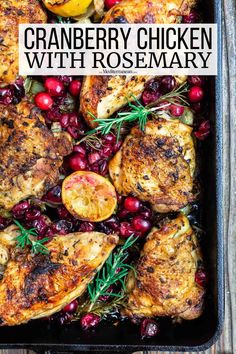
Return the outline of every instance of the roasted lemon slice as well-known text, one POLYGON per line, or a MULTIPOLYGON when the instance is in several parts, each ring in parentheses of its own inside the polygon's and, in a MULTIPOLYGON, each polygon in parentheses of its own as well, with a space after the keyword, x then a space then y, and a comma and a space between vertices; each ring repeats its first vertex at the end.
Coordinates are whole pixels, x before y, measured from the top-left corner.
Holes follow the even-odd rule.
POLYGON ((63 17, 67 17, 78 16, 85 13, 89 5, 91 4, 92 0, 43 0, 43 2, 46 8, 53 13, 63 17))
POLYGON ((62 199, 63 203, 69 212, 74 216, 80 219, 89 221, 98 222, 106 219, 111 216, 115 209, 117 204, 116 192, 114 186, 105 178, 93 172, 83 171, 77 171, 67 177, 64 181, 62 187, 62 199))

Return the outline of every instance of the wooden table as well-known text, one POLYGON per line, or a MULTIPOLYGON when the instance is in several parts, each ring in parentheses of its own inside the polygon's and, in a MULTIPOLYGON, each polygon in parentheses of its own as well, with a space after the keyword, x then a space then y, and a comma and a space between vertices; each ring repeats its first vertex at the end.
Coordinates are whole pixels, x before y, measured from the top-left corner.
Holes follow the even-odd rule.
MULTIPOLYGON (((235 0, 224 0, 224 10, 223 30, 224 34, 223 57, 224 93, 223 97, 224 143, 224 230, 225 252, 226 299, 225 323, 224 330, 220 339, 213 347, 208 350, 200 353, 203 354, 236 354, 236 93, 236 67, 235 63, 236 51, 236 40, 235 27, 236 11, 235 0)), ((33 352, 25 350, 0 350, 0 354, 33 354, 33 352)), ((140 352, 136 354, 157 354, 157 352, 140 352)), ((167 352, 164 354, 172 354, 167 352)))

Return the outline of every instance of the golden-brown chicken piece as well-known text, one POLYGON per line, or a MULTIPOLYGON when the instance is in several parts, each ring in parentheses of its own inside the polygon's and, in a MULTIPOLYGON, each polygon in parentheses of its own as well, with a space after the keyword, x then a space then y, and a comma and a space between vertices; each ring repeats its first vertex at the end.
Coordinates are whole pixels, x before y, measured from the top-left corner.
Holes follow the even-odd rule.
MULTIPOLYGON (((127 104, 127 100, 132 101, 132 96, 140 97, 146 83, 152 76, 88 76, 84 79, 80 101, 80 108, 83 115, 87 122, 91 127, 95 127, 98 123, 95 123, 93 118, 88 112, 99 118, 107 118, 119 109, 127 104)), ((103 23, 117 23, 125 21, 129 23, 146 23, 169 24, 178 22, 178 17, 182 14, 188 14, 191 9, 195 4, 195 0, 123 0, 109 11, 104 18, 103 23)))
POLYGON ((18 24, 25 23, 46 23, 46 15, 39 1, 37 0, 5 0, 0 3, 0 74, 0 82, 10 83, 14 82, 18 74, 18 24))
POLYGON ((145 132, 142 132, 138 127, 134 127, 126 138, 121 148, 116 154, 110 162, 109 167, 110 175, 117 192, 123 195, 133 194, 142 200, 150 202, 155 210, 159 212, 168 212, 178 210, 193 200, 192 190, 193 186, 193 178, 195 167, 195 151, 193 141, 191 136, 192 128, 175 120, 165 120, 160 118, 156 120, 150 121, 146 124, 145 132))
POLYGON ((33 107, 30 103, 23 101, 16 106, 7 106, 0 105, 0 202, 0 208, 9 210, 17 203, 21 200, 33 196, 41 197, 47 190, 56 185, 59 179, 59 168, 63 161, 63 157, 72 151, 72 144, 70 136, 64 132, 54 136, 45 124, 44 119, 37 109, 33 107))
MULTIPOLYGON (((56 236, 47 246, 50 252, 48 255, 40 254, 33 255, 27 250, 20 250, 10 245, 9 250, 9 260, 6 265, 2 280, 0 280, 0 325, 6 325, 10 326, 17 325, 28 322, 30 320, 48 316, 60 310, 66 305, 82 294, 97 272, 106 260, 118 242, 118 236, 114 235, 108 235, 97 232, 88 232, 82 233, 78 232, 69 234, 65 236, 56 236)), ((16 231, 12 232, 12 226, 10 230, 6 230, 0 234, 0 250, 1 248, 1 239, 6 240, 8 233, 16 235, 16 231)))
POLYGON ((203 307, 203 299, 205 292, 204 288, 197 285, 195 281, 195 274, 199 266, 202 266, 202 258, 197 239, 185 216, 181 215, 173 220, 169 220, 158 229, 154 228, 148 236, 140 257, 136 267, 136 276, 130 271, 127 282, 128 302, 125 311, 126 315, 133 317, 147 317, 164 316, 179 317, 188 320, 195 319, 201 315, 203 307))

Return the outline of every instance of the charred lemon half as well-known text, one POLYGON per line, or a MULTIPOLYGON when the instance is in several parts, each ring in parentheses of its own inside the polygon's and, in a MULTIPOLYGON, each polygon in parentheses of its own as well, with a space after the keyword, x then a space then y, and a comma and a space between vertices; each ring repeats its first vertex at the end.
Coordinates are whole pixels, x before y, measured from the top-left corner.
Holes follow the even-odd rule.
POLYGON ((114 186, 109 181, 109 180, 93 172, 85 171, 77 171, 70 175, 63 181, 62 190, 62 199, 63 203, 69 212, 74 216, 82 220, 97 222, 104 220, 110 217, 116 208, 117 202, 116 192, 114 186))
POLYGON ((92 0, 43 0, 43 2, 46 8, 53 13, 60 16, 65 17, 69 17, 78 16, 85 13, 89 5, 91 4, 92 0))

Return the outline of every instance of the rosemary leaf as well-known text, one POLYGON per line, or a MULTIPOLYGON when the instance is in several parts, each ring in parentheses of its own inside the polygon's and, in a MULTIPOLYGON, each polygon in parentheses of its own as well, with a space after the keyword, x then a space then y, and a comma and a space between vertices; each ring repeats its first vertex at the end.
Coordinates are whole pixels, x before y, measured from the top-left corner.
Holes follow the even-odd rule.
POLYGON ((14 223, 17 225, 19 234, 15 239, 17 242, 17 247, 23 249, 28 246, 30 246, 31 250, 32 253, 35 254, 40 253, 44 254, 48 254, 49 252, 48 248, 43 244, 49 240, 48 238, 44 238, 40 240, 34 240, 33 237, 37 237, 38 234, 34 228, 29 229, 25 229, 17 220, 14 220, 14 223))
POLYGON ((121 284, 123 290, 125 290, 125 286, 124 279, 128 274, 130 269, 135 271, 133 267, 125 263, 128 255, 127 249, 133 245, 137 239, 132 236, 130 236, 127 240, 124 245, 122 245, 116 253, 111 253, 104 265, 97 274, 93 282, 88 285, 88 292, 90 299, 90 304, 88 312, 92 310, 101 296, 108 295, 112 297, 120 298, 124 297, 123 291, 118 293, 106 291, 111 287, 109 286, 119 283, 121 284))

